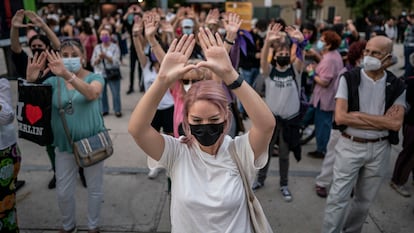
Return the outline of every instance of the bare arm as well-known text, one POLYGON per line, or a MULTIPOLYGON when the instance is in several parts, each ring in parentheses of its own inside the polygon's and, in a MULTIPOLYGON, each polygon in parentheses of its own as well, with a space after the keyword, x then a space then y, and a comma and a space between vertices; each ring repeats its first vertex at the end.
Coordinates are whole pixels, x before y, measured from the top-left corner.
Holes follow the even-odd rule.
POLYGON ((75 74, 68 71, 63 64, 62 58, 61 58, 60 54, 54 51, 46 51, 48 62, 49 60, 48 66, 55 75, 63 78, 67 81, 77 90, 83 95, 85 96, 87 100, 91 101, 99 98, 102 91, 102 85, 99 81, 94 81, 89 84, 85 82, 81 79, 75 74))
POLYGON ((269 76, 269 65, 268 61, 269 51, 271 44, 281 39, 279 33, 282 28, 283 27, 279 24, 274 24, 276 25, 269 25, 268 30, 261 53, 260 65, 262 70, 262 74, 265 76, 269 76))
POLYGON ((159 22, 157 22, 157 19, 153 13, 149 13, 151 14, 145 15, 144 20, 145 36, 149 43, 151 47, 152 51, 155 55, 157 59, 161 64, 165 56, 165 53, 163 49, 157 40, 155 36, 156 34, 159 22))
MULTIPOLYGON (((228 13, 227 18, 227 20, 223 20, 223 22, 226 32, 226 40, 231 42, 235 41, 237 37, 237 33, 241 25, 242 21, 239 15, 235 13, 228 13)), ((232 45, 228 43, 225 43, 224 45, 227 52, 230 52, 232 45)))
POLYGON ((143 29, 143 22, 141 18, 136 18, 133 27, 132 31, 133 37, 133 41, 138 60, 142 68, 144 68, 145 67, 147 63, 147 59, 144 52, 143 43, 144 39, 142 35, 143 29))
MULTIPOLYGON (((275 120, 272 113, 259 95, 244 81, 241 86, 233 90, 237 97, 241 102, 250 118, 252 125, 249 134, 249 140, 253 150, 255 158, 256 160, 263 152, 267 151, 269 142, 272 136, 275 125, 275 120)), ((228 85, 235 81, 239 76, 236 70, 232 66, 230 59, 219 34, 217 32, 214 37, 209 29, 200 28, 199 39, 207 60, 197 64, 198 67, 205 67, 211 70, 228 85)))
POLYGON ((152 158, 158 161, 161 157, 164 150, 165 144, 164 140, 160 133, 155 130, 151 125, 152 120, 155 114, 158 105, 165 93, 172 84, 174 82, 179 79, 187 72, 196 67, 193 65, 185 65, 190 56, 195 43, 193 35, 189 36, 185 35, 178 42, 176 38, 172 43, 162 63, 157 77, 149 89, 140 100, 132 113, 128 127, 128 131, 132 136, 137 144, 152 158))
POLYGON ((12 22, 10 32, 11 50, 15 53, 21 53, 22 51, 22 47, 19 41, 19 28, 28 26, 23 24, 24 15, 24 11, 25 10, 22 9, 18 10, 14 16, 13 15, 12 22))
POLYGON ((35 12, 31 11, 25 11, 25 16, 27 16, 34 25, 35 25, 45 32, 46 35, 49 39, 51 43, 53 49, 58 50, 60 47, 60 41, 58 37, 56 35, 49 27, 35 12))

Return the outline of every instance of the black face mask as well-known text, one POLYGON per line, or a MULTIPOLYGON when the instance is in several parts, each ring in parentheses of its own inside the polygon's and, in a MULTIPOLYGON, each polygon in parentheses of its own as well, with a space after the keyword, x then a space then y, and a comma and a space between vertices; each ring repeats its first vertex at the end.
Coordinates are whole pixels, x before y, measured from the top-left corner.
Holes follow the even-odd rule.
POLYGON ((224 122, 216 124, 202 124, 194 125, 190 124, 191 133, 197 140, 201 145, 206 146, 210 146, 216 143, 219 138, 223 132, 224 128, 224 122))
POLYGON ((43 52, 46 50, 45 49, 35 48, 33 49, 32 50, 33 57, 37 52, 38 56, 43 52))
POLYGON ((289 64, 290 64, 290 56, 277 56, 276 59, 276 63, 283 67, 284 66, 285 66, 289 64))

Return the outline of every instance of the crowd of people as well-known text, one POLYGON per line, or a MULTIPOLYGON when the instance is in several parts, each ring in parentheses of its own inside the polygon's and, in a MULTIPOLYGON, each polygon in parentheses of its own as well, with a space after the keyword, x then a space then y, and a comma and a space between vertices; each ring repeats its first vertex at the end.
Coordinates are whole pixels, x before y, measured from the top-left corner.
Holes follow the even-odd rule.
MULTIPOLYGON (((45 146, 54 174, 48 186, 51 190, 56 187, 58 205, 62 218, 61 233, 76 232, 75 183, 78 173, 88 194, 88 232, 99 233, 99 218, 103 194, 103 162, 84 168, 78 168, 70 143, 67 139, 61 117, 64 113, 73 140, 79 140, 105 130, 104 117, 110 114, 107 86, 111 92, 114 116, 122 118, 121 76, 111 76, 108 69, 117 69, 124 64, 123 58, 129 53, 129 95, 136 89, 145 93, 133 111, 128 127, 129 133, 148 156, 149 178, 156 177, 160 169, 166 169, 171 189, 171 214, 172 232, 252 232, 244 189, 238 172, 246 173, 252 189, 258 191, 264 187, 270 160, 278 148, 280 183, 280 190, 283 200, 293 202, 295 190, 288 189, 290 153, 299 162, 302 157, 300 140, 302 131, 309 121, 314 121, 316 146, 307 156, 323 160, 320 173, 315 179, 315 194, 327 200, 322 227, 322 233, 361 232, 369 209, 385 177, 392 145, 399 143, 398 132, 403 127, 402 151, 398 156, 390 186, 406 198, 412 194, 404 187, 414 169, 413 135, 414 103, 414 13, 407 14, 404 41, 405 73, 403 77, 397 77, 386 69, 395 63, 392 44, 399 39, 392 27, 392 18, 382 22, 383 27, 372 27, 368 40, 361 39, 353 21, 336 16, 331 25, 303 22, 299 25, 289 27, 283 19, 259 20, 248 30, 242 29, 240 16, 234 13, 221 12, 217 9, 198 13, 189 7, 179 7, 175 13, 154 9, 144 9, 132 3, 125 12, 118 10, 112 15, 101 18, 93 16, 78 19, 73 15, 59 14, 56 8, 38 13, 19 9, 14 15, 10 33, 12 57, 20 76, 29 82, 49 84, 53 90, 51 123, 54 137, 53 144, 45 146), (18 40, 20 29, 26 29, 30 51, 25 52, 18 40), (243 171, 239 171, 232 157, 233 152, 240 159, 243 171), (244 129, 242 121, 248 117, 252 126, 244 129), (228 176, 229 170, 237 174, 228 176), (345 217, 349 205, 350 214, 345 217)), ((15 198, 17 176, 21 160, 13 123, 14 117, 8 80, 0 79, 0 169, 11 176, 0 178, 1 200, 13 203, 0 209, 0 231, 18 232, 15 198)), ((370 17, 367 22, 376 22, 376 17, 370 17)))

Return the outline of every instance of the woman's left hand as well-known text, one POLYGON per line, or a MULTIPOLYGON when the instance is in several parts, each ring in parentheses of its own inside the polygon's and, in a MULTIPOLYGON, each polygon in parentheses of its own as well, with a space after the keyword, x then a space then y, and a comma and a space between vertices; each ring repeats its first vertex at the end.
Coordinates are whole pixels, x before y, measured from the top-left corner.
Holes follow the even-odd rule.
POLYGON ((211 70, 218 76, 222 79, 224 79, 229 76, 230 73, 234 70, 231 63, 228 53, 224 47, 223 42, 219 34, 217 32, 214 36, 208 28, 204 28, 200 27, 198 37, 206 58, 206 61, 199 62, 196 67, 205 67, 211 70))
POLYGON ((53 51, 48 51, 46 50, 47 57, 49 64, 48 62, 48 66, 53 73, 57 76, 63 77, 68 71, 64 65, 60 54, 59 53, 52 50, 53 51))
POLYGON ((300 31, 295 28, 291 26, 287 26, 285 29, 285 32, 292 38, 294 38, 298 40, 298 42, 302 42, 304 40, 304 36, 303 35, 300 31))

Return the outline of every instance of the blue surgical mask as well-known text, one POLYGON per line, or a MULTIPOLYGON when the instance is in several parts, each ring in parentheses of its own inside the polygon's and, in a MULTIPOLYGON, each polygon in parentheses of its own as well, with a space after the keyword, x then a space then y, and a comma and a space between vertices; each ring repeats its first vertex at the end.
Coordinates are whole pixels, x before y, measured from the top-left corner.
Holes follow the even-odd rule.
POLYGON ((183 33, 184 34, 189 35, 193 33, 193 29, 191 28, 184 28, 182 29, 183 33))
POLYGON ((317 49, 321 51, 322 50, 323 50, 325 46, 325 42, 324 42, 320 40, 318 40, 316 46, 317 49))
POLYGON ((64 65, 67 70, 73 73, 77 73, 80 69, 81 68, 81 64, 80 57, 72 57, 70 58, 63 58, 62 60, 64 65))

